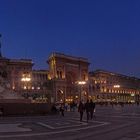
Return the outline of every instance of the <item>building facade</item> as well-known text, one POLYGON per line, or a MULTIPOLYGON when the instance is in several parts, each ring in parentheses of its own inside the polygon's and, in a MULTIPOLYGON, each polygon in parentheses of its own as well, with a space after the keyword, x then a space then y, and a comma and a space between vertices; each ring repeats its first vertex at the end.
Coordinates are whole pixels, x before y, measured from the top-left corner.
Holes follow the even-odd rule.
POLYGON ((48 79, 48 70, 32 70, 31 78, 32 88, 30 92, 32 94, 29 94, 33 96, 30 96, 34 98, 33 99, 37 102, 49 102, 51 94, 53 89, 52 88, 52 84, 51 80, 48 79))
POLYGON ((53 95, 53 100, 57 102, 70 102, 74 100, 85 100, 89 93, 88 92, 88 70, 89 64, 88 60, 84 58, 78 57, 69 56, 64 54, 58 53, 52 53, 52 54, 49 58, 48 62, 49 66, 49 77, 52 81, 53 79, 53 90, 54 88, 53 95), (85 84, 79 84, 83 82, 85 84))
POLYGON ((13 90, 20 92, 22 85, 22 75, 25 73, 30 73, 32 70, 33 63, 32 62, 30 59, 9 59, 4 57, 0 57, 0 76, 4 77, 10 85, 10 88, 13 90))
MULTIPOLYGON (((31 59, 10 59, 3 57, 0 49, 0 76, 6 79, 7 84, 9 84, 9 88, 14 92, 18 93, 26 98, 38 99, 38 98, 51 100, 51 102, 69 102, 82 100, 85 101, 89 98, 92 98, 98 102, 140 102, 140 79, 123 75, 102 70, 98 70, 89 73, 89 64, 88 59, 80 57, 71 56, 60 53, 52 53, 48 59, 49 70, 33 70, 33 63, 31 59)), ((1 43, 0 48, 1 50, 1 43)))
POLYGON ((25 97, 26 98, 30 98, 33 100, 37 99, 38 100, 43 101, 44 99, 48 100, 50 95, 52 91, 51 82, 52 81, 48 79, 48 71, 46 70, 32 70, 33 64, 32 60, 28 59, 9 59, 4 57, 0 57, 0 76, 4 78, 6 82, 6 86, 8 84, 11 91, 11 94, 15 92, 21 96, 25 97))
POLYGON ((96 101, 103 102, 105 101, 110 102, 139 102, 140 98, 140 79, 133 77, 131 77, 119 74, 106 71, 102 70, 97 70, 93 72, 91 72, 89 73, 90 81, 90 91, 93 97, 96 101))

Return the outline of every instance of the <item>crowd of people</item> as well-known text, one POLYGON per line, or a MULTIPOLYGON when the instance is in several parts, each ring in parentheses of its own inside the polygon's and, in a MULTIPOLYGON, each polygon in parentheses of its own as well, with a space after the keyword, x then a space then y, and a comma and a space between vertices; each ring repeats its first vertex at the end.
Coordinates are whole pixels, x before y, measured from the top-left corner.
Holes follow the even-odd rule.
POLYGON ((74 101, 70 103, 71 104, 65 103, 66 104, 62 103, 57 105, 54 104, 52 107, 52 111, 53 113, 57 113, 60 112, 60 113, 64 118, 64 111, 69 111, 67 110, 75 112, 77 108, 80 115, 80 121, 84 120, 83 119, 83 115, 85 111, 86 113, 87 121, 88 123, 89 119, 93 119, 93 115, 95 111, 95 102, 91 101, 93 100, 91 98, 90 101, 88 99, 86 103, 83 103, 83 101, 80 101, 78 104, 74 102, 74 101))

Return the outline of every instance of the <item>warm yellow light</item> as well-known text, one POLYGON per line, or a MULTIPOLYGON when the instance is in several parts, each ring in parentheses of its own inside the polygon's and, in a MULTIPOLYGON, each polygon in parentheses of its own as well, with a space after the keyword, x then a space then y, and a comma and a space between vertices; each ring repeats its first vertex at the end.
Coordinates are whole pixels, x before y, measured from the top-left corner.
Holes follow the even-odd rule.
POLYGON ((21 81, 27 82, 31 81, 31 78, 25 77, 26 78, 22 78, 21 81))
POLYGON ((76 98, 78 98, 77 94, 75 97, 76 98))
POLYGON ((31 75, 29 74, 22 74, 22 76, 21 81, 26 82, 32 81, 31 80, 31 75))
POLYGON ((86 84, 86 81, 78 81, 79 86, 80 85, 82 85, 86 84))
POLYGON ((131 94, 132 97, 136 95, 135 94, 131 94))
POLYGON ((120 88, 120 85, 114 85, 114 88, 120 88))

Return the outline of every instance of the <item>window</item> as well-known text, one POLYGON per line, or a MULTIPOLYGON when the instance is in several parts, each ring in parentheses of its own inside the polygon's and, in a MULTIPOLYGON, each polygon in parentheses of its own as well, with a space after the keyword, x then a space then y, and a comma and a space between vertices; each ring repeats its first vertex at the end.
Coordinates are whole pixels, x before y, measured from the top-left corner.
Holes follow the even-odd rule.
POLYGON ((62 71, 59 71, 58 69, 57 74, 57 78, 58 78, 62 79, 62 71))

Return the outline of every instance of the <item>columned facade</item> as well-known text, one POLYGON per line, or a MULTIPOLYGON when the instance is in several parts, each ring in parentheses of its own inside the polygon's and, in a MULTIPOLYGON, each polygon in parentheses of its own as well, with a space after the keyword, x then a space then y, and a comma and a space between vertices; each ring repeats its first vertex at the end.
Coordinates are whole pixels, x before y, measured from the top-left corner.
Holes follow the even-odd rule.
POLYGON ((23 96, 28 97, 33 99, 42 99, 46 98, 52 102, 70 102, 74 101, 78 102, 80 100, 86 101, 88 97, 100 102, 140 102, 140 79, 119 74, 102 70, 98 70, 89 73, 89 64, 88 59, 84 58, 71 56, 59 53, 52 53, 49 58, 48 61, 49 66, 49 70, 32 70, 33 64, 32 59, 10 59, 0 56, 0 78, 5 79, 3 83, 12 91, 17 93, 23 96))
POLYGON ((140 100, 140 79, 133 77, 131 77, 119 74, 106 71, 101 70, 97 70, 93 72, 91 72, 89 73, 90 81, 90 92, 92 92, 93 98, 98 101, 101 102, 135 102, 139 102, 140 100))

